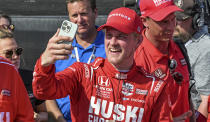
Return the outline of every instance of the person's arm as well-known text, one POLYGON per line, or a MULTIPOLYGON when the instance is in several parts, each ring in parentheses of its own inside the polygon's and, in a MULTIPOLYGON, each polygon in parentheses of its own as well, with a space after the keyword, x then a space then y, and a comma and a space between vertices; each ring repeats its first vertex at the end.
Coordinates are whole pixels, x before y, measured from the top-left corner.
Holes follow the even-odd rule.
MULTIPOLYGON (((66 90, 71 86, 73 87, 71 83, 73 82, 66 82, 73 79, 73 78, 64 74, 61 75, 57 77, 55 75, 55 68, 54 63, 56 60, 60 60, 68 58, 68 56, 71 52, 72 48, 72 46, 67 44, 58 44, 59 41, 63 40, 67 40, 71 41, 72 40, 68 37, 58 36, 59 31, 57 31, 55 35, 50 39, 44 52, 40 58, 37 62, 35 66, 33 78, 33 82, 32 84, 33 88, 33 92, 35 96, 39 99, 54 99, 61 98, 67 96, 67 94, 66 90)), ((72 73, 73 75, 73 70, 72 73)))
POLYGON ((197 61, 196 60, 197 64, 195 64, 195 66, 193 70, 194 73, 195 85, 200 95, 202 101, 198 107, 198 111, 204 115, 206 118, 208 115, 208 108, 207 110, 208 102, 208 96, 210 93, 210 72, 209 74, 210 70, 210 64, 209 66, 210 58, 210 50, 209 52, 205 52, 201 53, 200 57, 197 61))
POLYGON ((177 117, 173 118, 173 122, 185 122, 186 119, 190 118, 191 115, 192 117, 192 111, 187 111, 189 112, 186 112, 183 114, 177 117))
POLYGON ((200 95, 201 97, 202 102, 201 103, 198 109, 199 112, 207 118, 208 118, 208 96, 202 95, 200 95))
POLYGON ((36 109, 37 113, 34 113, 34 118, 37 122, 41 121, 39 122, 47 122, 48 120, 48 115, 46 107, 45 103, 46 104, 44 101, 42 104, 41 102, 41 104, 36 106, 36 109))
POLYGON ((190 118, 190 122, 196 122, 195 110, 193 105, 192 100, 190 97, 189 100, 190 109, 192 112, 192 114, 190 118))
POLYGON ((154 101, 153 99, 156 99, 155 104, 148 109, 152 109, 151 116, 149 120, 145 120, 147 121, 151 121, 151 122, 155 121, 162 122, 171 122, 172 120, 171 106, 171 102, 169 94, 169 87, 166 85, 170 85, 168 84, 163 83, 159 89, 158 93, 155 95, 159 97, 153 98, 151 97, 150 99, 152 98, 152 100, 149 101, 154 101))
POLYGON ((66 122, 65 117, 64 119, 63 115, 57 105, 57 104, 55 100, 46 100, 46 106, 48 112, 50 112, 48 113, 52 115, 54 119, 58 122, 66 122))

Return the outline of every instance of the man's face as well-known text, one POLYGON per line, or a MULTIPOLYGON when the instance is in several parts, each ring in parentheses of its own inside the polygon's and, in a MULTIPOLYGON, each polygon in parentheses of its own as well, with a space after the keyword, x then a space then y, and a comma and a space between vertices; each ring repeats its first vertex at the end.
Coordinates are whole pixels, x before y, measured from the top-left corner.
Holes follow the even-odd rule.
POLYGON ((154 21, 153 19, 149 18, 145 19, 145 21, 143 21, 144 25, 148 28, 146 30, 150 37, 151 38, 157 41, 168 41, 172 39, 173 34, 176 22, 175 20, 175 16, 173 12, 172 14, 169 15, 161 21, 154 21))
POLYGON ((14 38, 3 38, 5 39, 0 39, 0 56, 1 56, 11 61, 13 65, 14 64, 16 67, 17 68, 19 68, 20 64, 20 55, 17 55, 15 52, 15 51, 18 47, 16 42, 14 38), (11 57, 9 59, 6 54, 7 54, 8 51, 13 51, 13 53, 11 57))
POLYGON ((190 18, 192 17, 188 18, 184 20, 177 20, 176 29, 175 27, 174 35, 172 35, 176 38, 180 39, 184 42, 186 42, 190 39, 192 34, 193 34, 192 29, 192 18, 190 18))
POLYGON ((77 24, 78 25, 78 29, 77 33, 80 34, 91 32, 95 27, 95 20, 97 16, 97 11, 95 10, 93 11, 89 2, 90 1, 84 0, 86 1, 81 1, 72 3, 68 3, 67 6, 69 14, 70 21, 77 24))
POLYGON ((129 65, 133 63, 133 58, 134 52, 138 45, 139 40, 135 35, 134 33, 130 34, 126 34, 119 31, 110 27, 108 27, 106 28, 105 37, 105 49, 107 58, 109 62, 115 66, 118 70, 122 70, 124 66, 125 67, 131 66, 129 65))

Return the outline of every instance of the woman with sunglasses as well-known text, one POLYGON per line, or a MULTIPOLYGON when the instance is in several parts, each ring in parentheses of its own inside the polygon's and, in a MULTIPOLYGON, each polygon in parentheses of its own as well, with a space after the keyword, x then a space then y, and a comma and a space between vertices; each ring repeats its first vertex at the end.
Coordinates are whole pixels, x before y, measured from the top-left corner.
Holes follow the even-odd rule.
MULTIPOLYGON (((19 48, 15 39, 14 40, 13 32, 9 29, 5 28, 0 25, 0 56, 1 56, 9 60, 13 64, 14 64, 16 68, 19 69, 19 71, 21 76, 22 76, 24 83, 28 93, 30 99, 34 110, 34 118, 35 122, 40 122, 49 120, 48 119, 48 114, 46 111, 45 102, 41 100, 37 100, 34 96, 32 90, 32 72, 27 71, 23 70, 21 70, 19 68, 20 66, 20 57, 22 53, 23 50, 20 46, 19 48)), ((1 17, 0 20, 1 22, 1 17)))
POLYGON ((14 38, 13 37, 13 33, 10 32, 10 31, 0 28, 0 56, 5 57, 5 58, 10 60, 16 67, 17 68, 19 68, 20 64, 20 56, 22 53, 23 49, 19 47, 18 46, 14 38))

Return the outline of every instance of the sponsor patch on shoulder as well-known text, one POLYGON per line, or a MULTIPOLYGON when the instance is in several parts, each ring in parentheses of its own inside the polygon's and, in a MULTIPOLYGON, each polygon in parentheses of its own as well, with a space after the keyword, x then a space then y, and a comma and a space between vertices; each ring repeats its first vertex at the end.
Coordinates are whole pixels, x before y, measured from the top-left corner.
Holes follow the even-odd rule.
POLYGON ((1 90, 1 95, 4 96, 11 96, 11 91, 4 89, 1 90))
POLYGON ((155 70, 152 74, 153 74, 157 77, 161 79, 165 77, 167 75, 161 70, 163 69, 159 68, 155 70))
POLYGON ((180 61, 183 66, 187 64, 186 60, 183 58, 184 59, 180 59, 180 61))

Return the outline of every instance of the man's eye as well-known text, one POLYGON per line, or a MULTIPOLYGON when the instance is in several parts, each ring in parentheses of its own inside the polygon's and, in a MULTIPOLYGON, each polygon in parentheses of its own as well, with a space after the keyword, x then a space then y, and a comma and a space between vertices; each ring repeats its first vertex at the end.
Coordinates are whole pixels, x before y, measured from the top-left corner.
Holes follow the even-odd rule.
POLYGON ((75 14, 71 16, 73 17, 74 18, 75 18, 79 15, 75 14))
POLYGON ((106 39, 107 37, 108 39, 112 37, 112 35, 107 33, 106 35, 106 39))
POLYGON ((121 34, 117 37, 120 39, 126 39, 128 36, 124 34, 121 34))
POLYGON ((162 23, 168 23, 168 21, 162 21, 162 23))
POLYGON ((86 13, 81 13, 81 16, 86 16, 88 14, 86 13))

